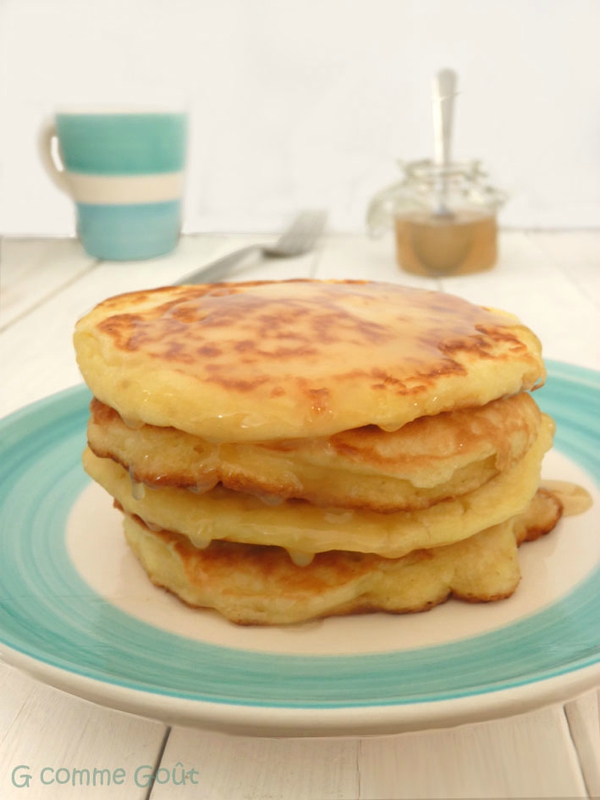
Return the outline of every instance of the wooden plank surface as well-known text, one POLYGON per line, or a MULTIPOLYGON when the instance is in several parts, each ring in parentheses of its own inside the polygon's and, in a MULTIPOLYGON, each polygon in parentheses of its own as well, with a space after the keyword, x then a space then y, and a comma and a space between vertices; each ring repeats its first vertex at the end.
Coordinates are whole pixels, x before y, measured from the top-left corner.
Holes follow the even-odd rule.
POLYGON ((590 797, 600 798, 600 690, 589 692, 574 701, 566 704, 565 709, 571 735, 578 754, 583 777, 590 797))
POLYGON ((468 726, 452 730, 406 735, 395 739, 376 741, 366 740, 361 743, 361 799, 368 800, 410 798, 426 798, 587 797, 587 792, 581 773, 576 751, 570 739, 567 723, 562 708, 554 707, 507 720, 468 726))
POLYGON ((163 724, 103 708, 65 694, 55 689, 37 683, 16 671, 0 665, 3 690, 0 734, 0 797, 4 800, 15 798, 81 798, 89 796, 102 796, 113 799, 142 800, 149 794, 141 776, 155 770, 167 731, 163 724))

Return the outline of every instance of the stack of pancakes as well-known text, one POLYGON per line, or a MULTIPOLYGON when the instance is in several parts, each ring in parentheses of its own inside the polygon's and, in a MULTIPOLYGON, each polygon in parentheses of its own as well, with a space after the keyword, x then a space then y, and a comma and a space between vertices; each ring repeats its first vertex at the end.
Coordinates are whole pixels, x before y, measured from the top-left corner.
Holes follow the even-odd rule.
POLYGON ((332 615, 374 611, 405 612, 429 609, 452 595, 476 602, 510 597, 519 582, 518 545, 552 529, 561 514, 560 500, 539 488, 541 461, 552 442, 554 423, 540 411, 528 392, 544 383, 545 374, 538 338, 512 315, 474 305, 450 295, 373 282, 300 280, 169 287, 108 298, 78 322, 74 339, 79 367, 93 394, 84 466, 89 475, 107 490, 124 514, 125 537, 153 582, 172 591, 189 605, 213 608, 235 623, 286 624, 332 615))

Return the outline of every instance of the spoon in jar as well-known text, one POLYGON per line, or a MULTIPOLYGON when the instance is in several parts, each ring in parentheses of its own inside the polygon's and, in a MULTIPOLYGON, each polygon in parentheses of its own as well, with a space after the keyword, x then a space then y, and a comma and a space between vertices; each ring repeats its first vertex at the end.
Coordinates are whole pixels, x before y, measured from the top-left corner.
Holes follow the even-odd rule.
POLYGON ((436 197, 433 215, 437 217, 453 217, 452 211, 448 207, 446 170, 451 161, 451 149, 454 101, 456 95, 457 79, 456 73, 450 69, 443 69, 436 74, 433 81, 432 103, 433 107, 434 141, 434 163, 437 168, 438 176, 435 188, 436 197))

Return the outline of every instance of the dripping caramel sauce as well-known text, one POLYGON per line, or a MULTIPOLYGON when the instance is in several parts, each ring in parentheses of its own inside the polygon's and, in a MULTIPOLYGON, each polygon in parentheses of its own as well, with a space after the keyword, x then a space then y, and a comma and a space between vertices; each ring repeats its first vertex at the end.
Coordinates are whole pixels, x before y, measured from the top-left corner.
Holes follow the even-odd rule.
POLYGON ((548 491, 558 498, 563 507, 563 516, 573 516, 586 512, 593 504, 593 500, 591 494, 584 488, 576 484, 569 482, 557 480, 541 480, 540 488, 548 491))

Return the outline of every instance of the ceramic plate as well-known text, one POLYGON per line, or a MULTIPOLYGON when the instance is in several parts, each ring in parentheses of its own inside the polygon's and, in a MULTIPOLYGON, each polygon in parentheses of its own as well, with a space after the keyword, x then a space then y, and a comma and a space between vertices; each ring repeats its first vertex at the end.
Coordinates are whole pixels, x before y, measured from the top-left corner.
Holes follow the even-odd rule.
POLYGON ((567 698, 600 683, 600 499, 597 483, 600 472, 600 374, 560 363, 550 363, 548 384, 535 395, 540 405, 558 421, 555 447, 544 462, 544 477, 582 483, 595 497, 594 507, 583 515, 564 519, 550 536, 521 548, 523 579, 513 598, 486 606, 451 601, 427 614, 396 616, 379 614, 327 620, 285 629, 239 628, 208 611, 193 611, 150 584, 123 542, 119 518, 108 497, 83 474, 79 458, 84 445, 89 396, 85 387, 69 390, 26 408, 0 423, 0 648, 5 660, 50 684, 104 705, 176 723, 260 735, 355 735, 421 729, 504 716, 567 698))

